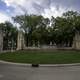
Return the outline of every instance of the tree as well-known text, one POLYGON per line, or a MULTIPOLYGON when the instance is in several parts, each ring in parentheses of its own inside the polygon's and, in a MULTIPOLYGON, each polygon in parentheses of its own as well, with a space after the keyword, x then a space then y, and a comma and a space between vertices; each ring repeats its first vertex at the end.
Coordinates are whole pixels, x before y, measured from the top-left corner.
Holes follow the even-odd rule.
POLYGON ((65 13, 63 13, 63 17, 67 20, 68 32, 69 34, 70 32, 69 36, 70 46, 71 46, 73 41, 73 37, 74 37, 77 31, 80 31, 80 26, 79 28, 80 24, 80 21, 79 23, 80 19, 80 14, 78 12, 74 11, 69 11, 65 13))
POLYGON ((10 22, 4 22, 6 23, 2 23, 0 24, 2 28, 3 38, 3 49, 7 50, 8 49, 12 47, 12 45, 16 48, 17 35, 17 28, 13 26, 10 22))
POLYGON ((25 36, 25 40, 27 41, 27 46, 31 45, 32 46, 34 41, 35 43, 37 41, 38 43, 38 41, 42 42, 43 41, 42 37, 43 39, 45 37, 45 33, 44 33, 46 29, 46 28, 50 22, 48 18, 43 18, 40 14, 39 16, 35 15, 24 15, 20 16, 17 16, 13 18, 14 20, 15 21, 20 24, 22 29, 24 30, 26 38, 25 36), (37 36, 41 36, 41 38, 40 38, 37 36), (41 30, 41 31, 40 32, 40 30, 41 30), (40 39, 40 40, 39 41, 39 39, 40 39))
POLYGON ((75 37, 75 32, 77 29, 78 27, 79 29, 79 23, 80 25, 79 19, 80 21, 79 17, 79 13, 71 11, 70 11, 63 13, 64 14, 60 17, 56 17, 55 19, 53 18, 52 26, 54 27, 53 30, 55 37, 54 35, 55 39, 54 40, 56 44, 60 44, 60 46, 66 44, 66 46, 73 46, 72 45, 74 35, 75 37), (68 44, 69 44, 70 45, 68 45, 68 44))
POLYGON ((51 20, 47 19, 49 18, 44 18, 43 16, 39 15, 40 16, 36 15, 23 15, 17 16, 13 18, 15 22, 19 23, 22 29, 24 30, 25 34, 26 45, 28 46, 32 46, 35 42, 36 46, 38 42, 42 45, 45 44, 49 44, 52 40, 52 42, 58 44, 56 45, 65 46, 72 46, 73 38, 75 36, 75 32, 80 31, 80 26, 79 28, 80 24, 80 14, 77 12, 72 11, 68 11, 64 13, 63 14, 61 17, 56 17, 55 19, 53 16, 51 20))

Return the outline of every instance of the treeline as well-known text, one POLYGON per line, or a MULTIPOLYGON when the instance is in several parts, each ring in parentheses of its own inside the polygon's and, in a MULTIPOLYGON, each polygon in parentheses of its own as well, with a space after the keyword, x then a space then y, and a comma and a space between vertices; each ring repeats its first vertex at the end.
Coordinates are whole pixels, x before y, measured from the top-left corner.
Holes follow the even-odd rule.
MULTIPOLYGON (((60 17, 58 17, 54 18, 53 15, 51 19, 47 18, 42 17, 44 16, 38 15, 22 15, 14 17, 13 18, 14 22, 19 24, 20 25, 20 29, 23 30, 23 31, 25 35, 24 38, 25 36, 25 42, 26 46, 31 46, 36 45, 34 46, 43 45, 50 45, 51 42, 53 46, 54 44, 59 47, 60 45, 60 47, 63 46, 72 46, 74 35, 75 37, 75 33, 80 32, 80 13, 73 11, 70 11, 63 13, 64 14, 60 17)), ((11 37, 13 38, 9 38, 11 39, 15 39, 13 41, 15 42, 17 38, 16 39, 17 35, 17 30, 18 29, 14 28, 16 30, 13 30, 12 24, 11 26, 14 34, 10 36, 13 36, 11 37), (14 38, 13 37, 14 36, 14 38)), ((7 36, 8 36, 11 34, 8 35, 7 34, 6 32, 6 35, 5 35, 7 39, 9 39, 7 36)), ((9 26, 11 25, 6 25, 9 26)), ((11 32, 10 30, 9 32, 11 32)))
POLYGON ((56 44, 58 46, 72 46, 73 40, 74 35, 75 37, 75 32, 80 31, 80 14, 77 12, 71 11, 70 11, 63 13, 64 14, 60 17, 55 17, 57 18, 52 17, 51 19, 45 18, 43 16, 31 15, 25 15, 17 16, 14 18, 13 18, 15 22, 19 23, 22 29, 24 30, 25 34, 26 45, 28 46, 32 46, 34 43, 37 47, 39 42, 40 45, 49 45, 51 41, 53 43, 51 44, 56 44))

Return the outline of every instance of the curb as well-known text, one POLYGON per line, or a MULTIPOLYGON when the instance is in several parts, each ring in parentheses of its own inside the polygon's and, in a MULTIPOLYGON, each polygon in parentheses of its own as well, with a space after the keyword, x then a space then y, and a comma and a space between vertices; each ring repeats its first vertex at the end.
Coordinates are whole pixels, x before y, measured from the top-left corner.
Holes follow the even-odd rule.
POLYGON ((69 64, 42 64, 39 66, 44 67, 65 67, 76 66, 80 66, 80 63, 73 63, 69 64))
MULTIPOLYGON (((80 63, 72 63, 70 64, 39 64, 39 67, 63 67, 76 66, 80 66, 80 63)), ((24 66, 31 67, 33 65, 31 64, 19 63, 10 62, 6 61, 0 60, 0 63, 8 64, 20 66, 24 66)))
POLYGON ((0 60, 0 63, 7 64, 15 65, 22 66, 31 66, 31 64, 30 64, 18 63, 11 62, 0 60))

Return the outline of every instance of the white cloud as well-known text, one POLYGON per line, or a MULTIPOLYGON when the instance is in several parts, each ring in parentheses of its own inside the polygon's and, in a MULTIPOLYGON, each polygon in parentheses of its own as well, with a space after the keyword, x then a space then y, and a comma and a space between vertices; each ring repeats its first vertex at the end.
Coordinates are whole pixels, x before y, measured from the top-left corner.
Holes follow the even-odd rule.
POLYGON ((16 4, 21 5, 23 5, 24 4, 26 0, 1 0, 5 2, 7 6, 15 6, 16 4))
MULTIPOLYGON (((11 13, 12 16, 15 16, 15 15, 21 15, 21 14, 24 14, 26 11, 28 14, 40 14, 43 15, 44 17, 47 17, 50 18, 51 16, 57 17, 57 16, 61 16, 63 12, 67 11, 63 8, 61 6, 58 7, 56 6, 56 3, 53 4, 50 2, 50 0, 2 0, 3 2, 5 2, 8 7, 13 7, 14 8, 14 11, 11 13), (34 5, 36 5, 37 4, 37 6, 34 7, 34 5), (34 3, 35 3, 35 4, 34 3), (34 5, 33 4, 34 4, 34 5), (37 8, 36 7, 37 7, 37 8)), ((69 8, 70 9, 70 8, 69 8)))
MULTIPOLYGON (((71 3, 72 5, 72 1, 73 1, 74 2, 74 0, 71 0, 71 1, 69 0, 66 2, 64 1, 66 0, 60 0, 62 1, 58 0, 0 0, 2 1, 6 4, 7 8, 6 12, 5 10, 3 14, 3 12, 0 12, 0 22, 3 22, 7 20, 12 21, 11 18, 13 16, 24 14, 26 12, 29 14, 39 14, 40 16, 40 14, 44 16, 45 17, 51 18, 51 16, 58 17, 56 16, 61 16, 63 12, 70 10, 74 10, 74 6, 75 8, 74 4, 72 7, 71 3), (14 10, 11 10, 12 8, 14 10), (10 8, 11 6, 11 9, 10 8)), ((77 0, 75 1, 76 3, 77 0)))
POLYGON ((60 6, 58 10, 57 7, 53 6, 49 7, 51 8, 45 9, 44 8, 44 13, 41 14, 46 18, 46 17, 51 18, 51 16, 57 17, 58 16, 62 16, 62 13, 66 11, 66 10, 61 8, 60 6))
POLYGON ((11 21, 11 18, 5 14, 0 12, 0 23, 2 23, 6 21, 11 21))
MULTIPOLYGON (((36 12, 32 5, 33 4, 33 0, 2 0, 4 2, 5 2, 8 7, 13 7, 14 8, 14 12, 12 13, 12 17, 13 15, 17 15, 20 14, 18 15, 23 14, 26 12, 31 13, 35 13, 36 12)), ((38 1, 36 0, 34 0, 34 1, 38 1)))

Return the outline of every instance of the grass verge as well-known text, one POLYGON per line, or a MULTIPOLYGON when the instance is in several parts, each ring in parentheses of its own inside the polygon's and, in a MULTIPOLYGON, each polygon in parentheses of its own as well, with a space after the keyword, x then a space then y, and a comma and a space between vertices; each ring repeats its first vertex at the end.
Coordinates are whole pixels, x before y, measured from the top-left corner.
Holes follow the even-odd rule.
POLYGON ((31 63, 46 64, 61 64, 76 63, 80 63, 80 51, 17 51, 15 52, 9 52, 0 54, 0 60, 9 61, 9 62, 24 63, 31 63))

